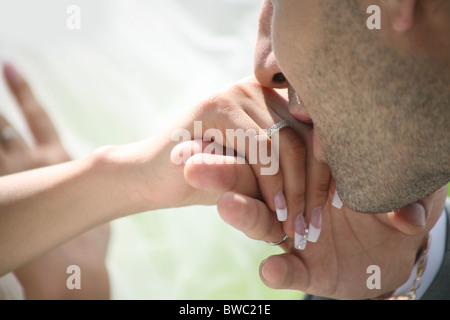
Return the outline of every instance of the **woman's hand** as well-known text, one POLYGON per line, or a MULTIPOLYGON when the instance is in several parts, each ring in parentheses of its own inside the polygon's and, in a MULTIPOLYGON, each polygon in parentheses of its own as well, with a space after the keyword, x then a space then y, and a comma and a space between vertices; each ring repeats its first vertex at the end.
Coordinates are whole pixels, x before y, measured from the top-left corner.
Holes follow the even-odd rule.
POLYGON ((143 165, 138 174, 145 179, 138 190, 148 204, 158 203, 156 207, 166 207, 196 204, 216 204, 221 194, 227 191, 242 193, 263 200, 273 212, 278 212, 286 230, 292 230, 297 216, 303 213, 307 214, 315 207, 324 203, 328 191, 329 177, 328 167, 316 162, 310 162, 305 159, 306 151, 304 140, 309 140, 310 125, 298 122, 288 112, 286 99, 274 90, 263 87, 253 78, 248 78, 232 86, 195 106, 186 118, 163 135, 155 139, 122 148, 120 152, 110 151, 124 160, 135 158, 139 154, 147 154, 153 165, 146 165, 146 161, 140 161, 143 165), (279 168, 269 175, 261 174, 268 165, 261 162, 260 154, 252 154, 253 150, 249 147, 254 141, 259 149, 262 143, 267 144, 267 150, 275 150, 280 156, 274 155, 271 159, 278 161, 279 168), (192 157, 189 161, 176 161, 207 149, 223 151, 221 144, 234 152, 223 161, 214 161, 214 155, 200 155, 192 157), (274 140, 267 137, 265 130, 282 120, 290 120, 296 128, 286 127, 279 131, 279 141, 276 148, 272 147, 274 140), (235 139, 230 138, 230 130, 235 133, 239 130, 247 135, 245 147, 239 147, 235 139), (305 196, 307 178, 312 191, 305 196), (285 200, 286 204, 279 200, 277 209, 275 198, 285 200), (174 165, 167 166, 167 159, 171 159, 174 165), (204 140, 209 134, 214 142, 204 140), (287 213, 287 217, 282 217, 283 208, 287 213), (202 160, 198 157, 206 157, 211 161, 202 160), (203 143, 193 140, 203 138, 203 143), (221 148, 210 148, 214 144, 221 148), (208 172, 209 177, 201 173, 208 172))
POLYGON ((33 145, 28 145, 24 140, 14 129, 4 117, 0 116, 0 130, 2 138, 0 142, 0 176, 68 161, 71 159, 62 145, 55 128, 49 117, 34 95, 29 85, 22 75, 16 71, 12 65, 7 63, 3 69, 4 76, 11 92, 16 100, 30 130, 34 141, 33 145))
MULTIPOLYGON (((109 226, 105 224, 89 231, 48 252, 18 269, 14 271, 23 286, 26 299, 109 299, 109 282, 105 262, 106 251, 109 238, 109 226), (67 267, 73 264, 78 265, 83 273, 84 284, 82 290, 70 290, 66 287, 67 273, 67 267)), ((34 140, 31 146, 24 140, 4 117, 0 116, 0 176, 68 161, 71 160, 59 138, 56 130, 45 110, 36 99, 26 79, 10 64, 5 64, 3 70, 4 76, 10 90, 17 102, 34 140)))

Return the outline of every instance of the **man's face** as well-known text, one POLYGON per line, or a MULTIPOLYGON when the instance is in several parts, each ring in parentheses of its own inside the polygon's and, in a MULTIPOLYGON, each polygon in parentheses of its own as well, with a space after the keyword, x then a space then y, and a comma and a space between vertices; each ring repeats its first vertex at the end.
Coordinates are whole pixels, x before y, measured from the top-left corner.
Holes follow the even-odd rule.
POLYGON ((448 161, 442 167, 430 165, 437 148, 448 148, 449 133, 436 132, 435 127, 447 127, 436 124, 440 117, 421 108, 427 101, 415 101, 421 98, 407 82, 429 76, 423 73, 420 64, 413 62, 411 57, 390 46, 375 31, 367 29, 365 11, 356 0, 342 1, 316 0, 273 0, 264 2, 260 20, 260 28, 255 57, 255 74, 264 86, 283 87, 273 76, 277 70, 286 77, 289 93, 291 114, 301 121, 313 123, 312 139, 315 157, 329 164, 336 183, 337 190, 344 203, 353 210, 361 212, 385 212, 398 209, 423 197, 445 184, 448 178, 448 171, 441 169, 450 167, 448 161), (419 65, 416 70, 410 66, 419 65))

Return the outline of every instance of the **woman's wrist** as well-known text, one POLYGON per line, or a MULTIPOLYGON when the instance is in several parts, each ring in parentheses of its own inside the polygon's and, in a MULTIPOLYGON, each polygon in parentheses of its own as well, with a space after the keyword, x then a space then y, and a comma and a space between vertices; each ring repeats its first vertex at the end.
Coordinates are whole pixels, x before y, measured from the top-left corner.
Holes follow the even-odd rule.
POLYGON ((123 216, 141 211, 142 205, 130 189, 127 176, 129 168, 126 162, 117 161, 121 158, 116 155, 122 149, 114 147, 103 148, 84 158, 64 163, 2 177, 0 181, 0 206, 2 213, 0 221, 0 253, 6 258, 0 265, 0 275, 22 266, 44 253, 88 230, 104 223, 123 216))
POLYGON ((100 175, 107 192, 103 192, 110 195, 110 199, 114 205, 111 220, 132 214, 151 210, 158 209, 157 205, 149 202, 143 195, 145 192, 145 179, 143 172, 145 166, 151 166, 149 159, 144 159, 144 155, 139 150, 139 142, 127 145, 102 146, 89 156, 93 171, 97 174, 100 175))

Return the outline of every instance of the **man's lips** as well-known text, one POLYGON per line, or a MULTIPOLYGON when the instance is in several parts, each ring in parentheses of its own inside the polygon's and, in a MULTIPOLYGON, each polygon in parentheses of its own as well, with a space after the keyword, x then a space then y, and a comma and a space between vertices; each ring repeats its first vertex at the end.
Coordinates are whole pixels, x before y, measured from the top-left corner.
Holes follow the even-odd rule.
POLYGON ((313 124, 313 122, 311 118, 308 113, 307 113, 305 108, 303 102, 295 89, 289 84, 288 85, 289 108, 289 111, 292 116, 304 123, 313 124))
POLYGON ((298 113, 292 110, 290 110, 291 115, 302 122, 310 124, 313 124, 313 122, 309 115, 307 114, 302 113, 298 113))

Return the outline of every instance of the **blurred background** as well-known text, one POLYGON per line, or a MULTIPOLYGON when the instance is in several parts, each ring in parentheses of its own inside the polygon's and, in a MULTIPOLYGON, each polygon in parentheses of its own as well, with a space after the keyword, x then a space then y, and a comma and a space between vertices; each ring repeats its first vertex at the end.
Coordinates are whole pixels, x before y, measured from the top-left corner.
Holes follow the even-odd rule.
MULTIPOLYGON (((13 63, 26 77, 57 127, 64 145, 73 158, 83 157, 101 145, 126 143, 150 137, 169 125, 198 102, 231 83, 253 73, 253 52, 256 36, 258 11, 262 1, 248 0, 33 0, 0 0, 0 59, 13 63), (66 12, 72 4, 80 8, 80 29, 71 29, 66 26, 73 12, 66 12)), ((300 292, 271 290, 263 285, 258 274, 259 263, 270 254, 282 252, 279 248, 272 248, 261 242, 250 240, 224 223, 217 214, 216 208, 199 206, 137 214, 113 222, 108 258, 113 299, 300 299, 300 292)), ((2 78, 0 84, 0 111, 30 143, 30 135, 2 78)))

